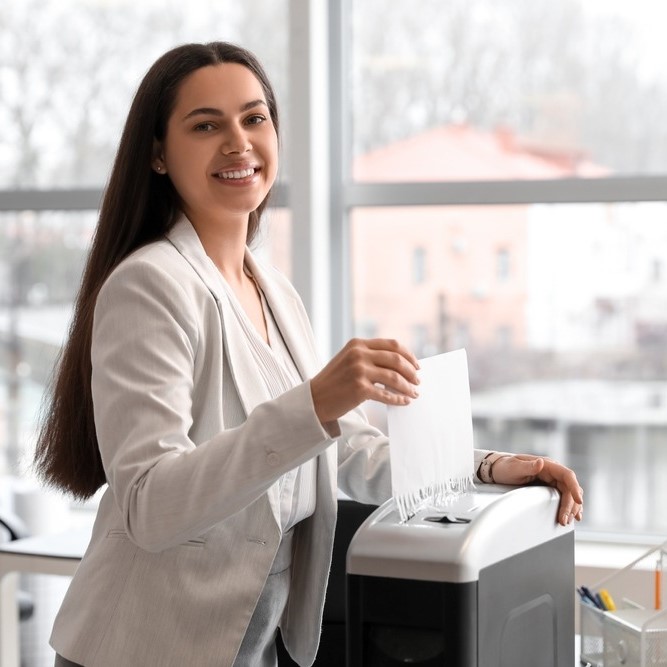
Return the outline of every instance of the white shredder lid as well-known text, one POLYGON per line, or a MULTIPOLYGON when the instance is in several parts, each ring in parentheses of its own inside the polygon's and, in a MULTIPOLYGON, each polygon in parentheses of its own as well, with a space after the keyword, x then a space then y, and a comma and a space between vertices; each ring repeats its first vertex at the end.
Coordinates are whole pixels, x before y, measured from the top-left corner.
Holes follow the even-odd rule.
POLYGON ((447 507, 435 510, 423 509, 405 523, 401 523, 394 501, 388 501, 375 511, 360 527, 351 541, 347 554, 347 574, 460 583, 477 581, 481 570, 493 564, 537 546, 573 530, 573 525, 562 526, 556 522, 560 495, 555 489, 545 486, 512 487, 497 485, 484 485, 453 500, 447 507), (463 523, 443 523, 432 520, 443 517, 463 523))

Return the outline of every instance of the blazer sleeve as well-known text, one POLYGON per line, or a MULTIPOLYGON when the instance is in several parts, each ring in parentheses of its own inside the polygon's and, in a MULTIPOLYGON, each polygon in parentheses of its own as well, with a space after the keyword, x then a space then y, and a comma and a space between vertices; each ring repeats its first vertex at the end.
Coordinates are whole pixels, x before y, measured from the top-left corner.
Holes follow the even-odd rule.
POLYGON ((95 310, 92 343, 92 388, 97 438, 106 475, 130 538, 142 548, 157 552, 195 537, 259 498, 282 474, 323 451, 333 443, 315 416, 308 382, 254 409, 241 426, 219 432, 205 442, 192 441, 196 365, 202 351, 202 318, 179 277, 151 262, 129 261, 117 268, 100 291, 95 310))

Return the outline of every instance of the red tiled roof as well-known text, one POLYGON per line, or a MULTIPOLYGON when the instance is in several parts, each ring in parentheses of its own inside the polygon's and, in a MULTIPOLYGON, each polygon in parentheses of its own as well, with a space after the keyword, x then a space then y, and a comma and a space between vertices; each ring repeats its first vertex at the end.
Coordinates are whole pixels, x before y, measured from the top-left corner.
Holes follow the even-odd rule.
POLYGON ((452 125, 438 127, 369 152, 355 159, 354 176, 356 180, 381 182, 392 181, 409 181, 543 179, 577 176, 591 177, 607 175, 610 171, 588 160, 583 154, 572 151, 557 151, 516 139, 509 130, 487 131, 476 129, 467 125, 452 125))

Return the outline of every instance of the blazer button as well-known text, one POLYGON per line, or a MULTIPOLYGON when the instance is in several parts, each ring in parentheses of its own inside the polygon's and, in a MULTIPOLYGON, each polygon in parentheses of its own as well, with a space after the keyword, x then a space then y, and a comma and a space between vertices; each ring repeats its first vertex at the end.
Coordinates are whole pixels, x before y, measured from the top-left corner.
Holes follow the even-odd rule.
POLYGON ((267 461, 269 465, 274 466, 278 465, 280 461, 280 458, 278 454, 274 452, 272 452, 267 455, 267 461))

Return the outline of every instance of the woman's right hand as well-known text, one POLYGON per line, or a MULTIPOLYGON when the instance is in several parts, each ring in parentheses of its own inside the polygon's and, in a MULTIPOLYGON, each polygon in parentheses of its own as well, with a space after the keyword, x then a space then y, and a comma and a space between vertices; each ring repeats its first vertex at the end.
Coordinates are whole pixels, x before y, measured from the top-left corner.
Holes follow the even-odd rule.
POLYGON ((417 373, 419 366, 417 359, 411 352, 394 340, 388 339, 352 339, 345 346, 311 381, 311 390, 316 414, 322 424, 334 421, 366 400, 374 400, 389 405, 405 405, 418 396, 415 386, 419 384, 417 373))

